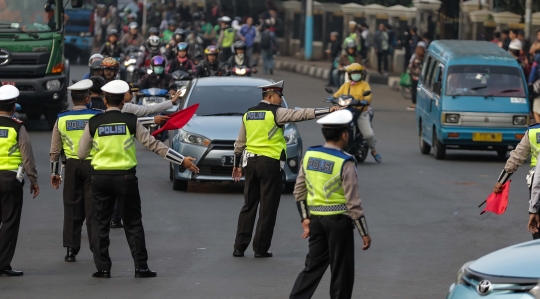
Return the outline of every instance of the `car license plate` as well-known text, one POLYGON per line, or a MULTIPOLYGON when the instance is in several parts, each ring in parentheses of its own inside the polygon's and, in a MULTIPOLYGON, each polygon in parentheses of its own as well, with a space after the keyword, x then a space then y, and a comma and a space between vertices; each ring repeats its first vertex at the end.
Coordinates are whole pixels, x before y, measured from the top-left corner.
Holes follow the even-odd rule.
POLYGON ((15 86, 15 82, 11 81, 2 81, 2 85, 10 85, 15 86))
POLYGON ((225 155, 227 156, 222 156, 221 162, 222 166, 227 166, 232 167, 234 164, 234 156, 232 155, 225 155))
POLYGON ((474 140, 472 141, 483 142, 502 142, 502 133, 485 133, 475 132, 477 133, 473 133, 472 139, 474 140))

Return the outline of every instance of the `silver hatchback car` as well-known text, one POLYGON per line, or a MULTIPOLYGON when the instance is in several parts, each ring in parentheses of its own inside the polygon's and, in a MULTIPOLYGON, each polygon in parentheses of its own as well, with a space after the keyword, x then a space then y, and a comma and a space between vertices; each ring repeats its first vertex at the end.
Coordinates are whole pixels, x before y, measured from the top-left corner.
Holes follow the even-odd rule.
MULTIPOLYGON (((256 87, 266 85, 274 82, 269 79, 241 77, 210 77, 206 78, 194 79, 188 87, 182 101, 178 106, 182 109, 195 104, 199 104, 196 114, 182 129, 169 131, 169 137, 170 147, 184 155, 194 157, 201 172, 196 174, 178 165, 170 164, 170 178, 173 182, 173 190, 187 191, 189 181, 211 182, 232 181, 233 156, 234 144, 237 139, 243 115, 248 109, 258 104, 262 99, 262 91, 256 87)), ((301 138, 296 124, 287 124, 284 128, 284 134, 287 146, 287 158, 286 165, 282 173, 285 191, 290 191, 294 186, 299 170, 299 165, 303 150, 301 138)), ((287 102, 283 101, 283 107, 287 108, 287 102)))

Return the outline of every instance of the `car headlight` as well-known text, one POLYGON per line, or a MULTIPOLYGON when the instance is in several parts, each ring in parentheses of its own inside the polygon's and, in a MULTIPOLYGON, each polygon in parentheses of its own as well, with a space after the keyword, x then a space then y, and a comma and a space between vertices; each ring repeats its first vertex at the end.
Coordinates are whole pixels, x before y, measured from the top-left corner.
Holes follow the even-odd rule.
POLYGON ((473 261, 468 261, 470 262, 465 263, 459 270, 457 274, 456 281, 456 285, 464 283, 463 278, 465 275, 465 271, 468 267, 473 261))
POLYGON ((60 81, 55 79, 56 80, 53 80, 47 81, 46 86, 47 90, 56 90, 60 89, 61 85, 60 81))
POLYGON ((124 65, 126 66, 131 65, 136 63, 136 60, 132 58, 133 59, 131 59, 124 61, 124 65))
POLYGON ((296 144, 298 141, 298 132, 295 130, 288 134, 284 135, 285 140, 287 145, 296 144))
POLYGON ((448 123, 459 123, 460 115, 458 114, 445 114, 445 122, 448 123))
POLYGON ((210 143, 210 140, 203 136, 188 132, 184 130, 180 130, 180 138, 181 142, 187 143, 189 144, 203 146, 207 147, 210 143))
POLYGON ((161 103, 164 101, 164 98, 160 97, 144 97, 142 100, 142 105, 147 106, 151 106, 156 104, 161 103))
POLYGON ((91 32, 81 32, 79 33, 80 37, 91 36, 91 32))
POLYGON ((525 115, 516 115, 514 116, 513 117, 513 125, 526 125, 527 123, 528 117, 525 115))
POLYGON ((351 103, 352 99, 353 98, 339 98, 338 103, 341 106, 347 106, 351 103))

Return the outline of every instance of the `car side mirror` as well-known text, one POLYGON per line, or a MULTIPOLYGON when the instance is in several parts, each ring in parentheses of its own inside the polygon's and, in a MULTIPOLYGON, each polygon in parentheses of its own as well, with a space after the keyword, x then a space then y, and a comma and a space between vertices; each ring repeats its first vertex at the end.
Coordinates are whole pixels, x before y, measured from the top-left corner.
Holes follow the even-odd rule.
POLYGON ((433 82, 433 92, 437 94, 438 95, 442 94, 441 93, 441 82, 433 82))
POLYGON ((364 91, 362 95, 365 97, 366 96, 367 96, 371 95, 371 91, 369 89, 368 91, 364 91))
POLYGON ((333 94, 333 90, 331 88, 327 87, 325 87, 325 91, 330 94, 333 94))
POLYGON ((83 0, 71 0, 71 6, 74 8, 81 8, 83 5, 83 0))

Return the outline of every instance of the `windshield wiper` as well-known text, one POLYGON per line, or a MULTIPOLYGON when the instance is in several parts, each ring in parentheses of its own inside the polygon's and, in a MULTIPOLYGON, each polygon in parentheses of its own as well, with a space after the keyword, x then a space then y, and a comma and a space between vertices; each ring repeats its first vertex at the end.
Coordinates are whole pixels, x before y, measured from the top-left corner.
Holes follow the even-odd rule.
POLYGON ((504 93, 517 92, 521 90, 517 89, 505 89, 507 90, 498 91, 490 94, 485 97, 487 97, 495 95, 500 93, 504 93))
POLYGON ((236 112, 228 112, 226 113, 219 113, 211 114, 199 115, 202 116, 237 116, 244 115, 244 113, 236 112))
POLYGON ((458 93, 452 95, 453 97, 457 96, 462 95, 467 92, 472 90, 473 91, 479 90, 482 89, 489 87, 487 86, 476 86, 478 87, 464 88, 464 90, 458 93))

